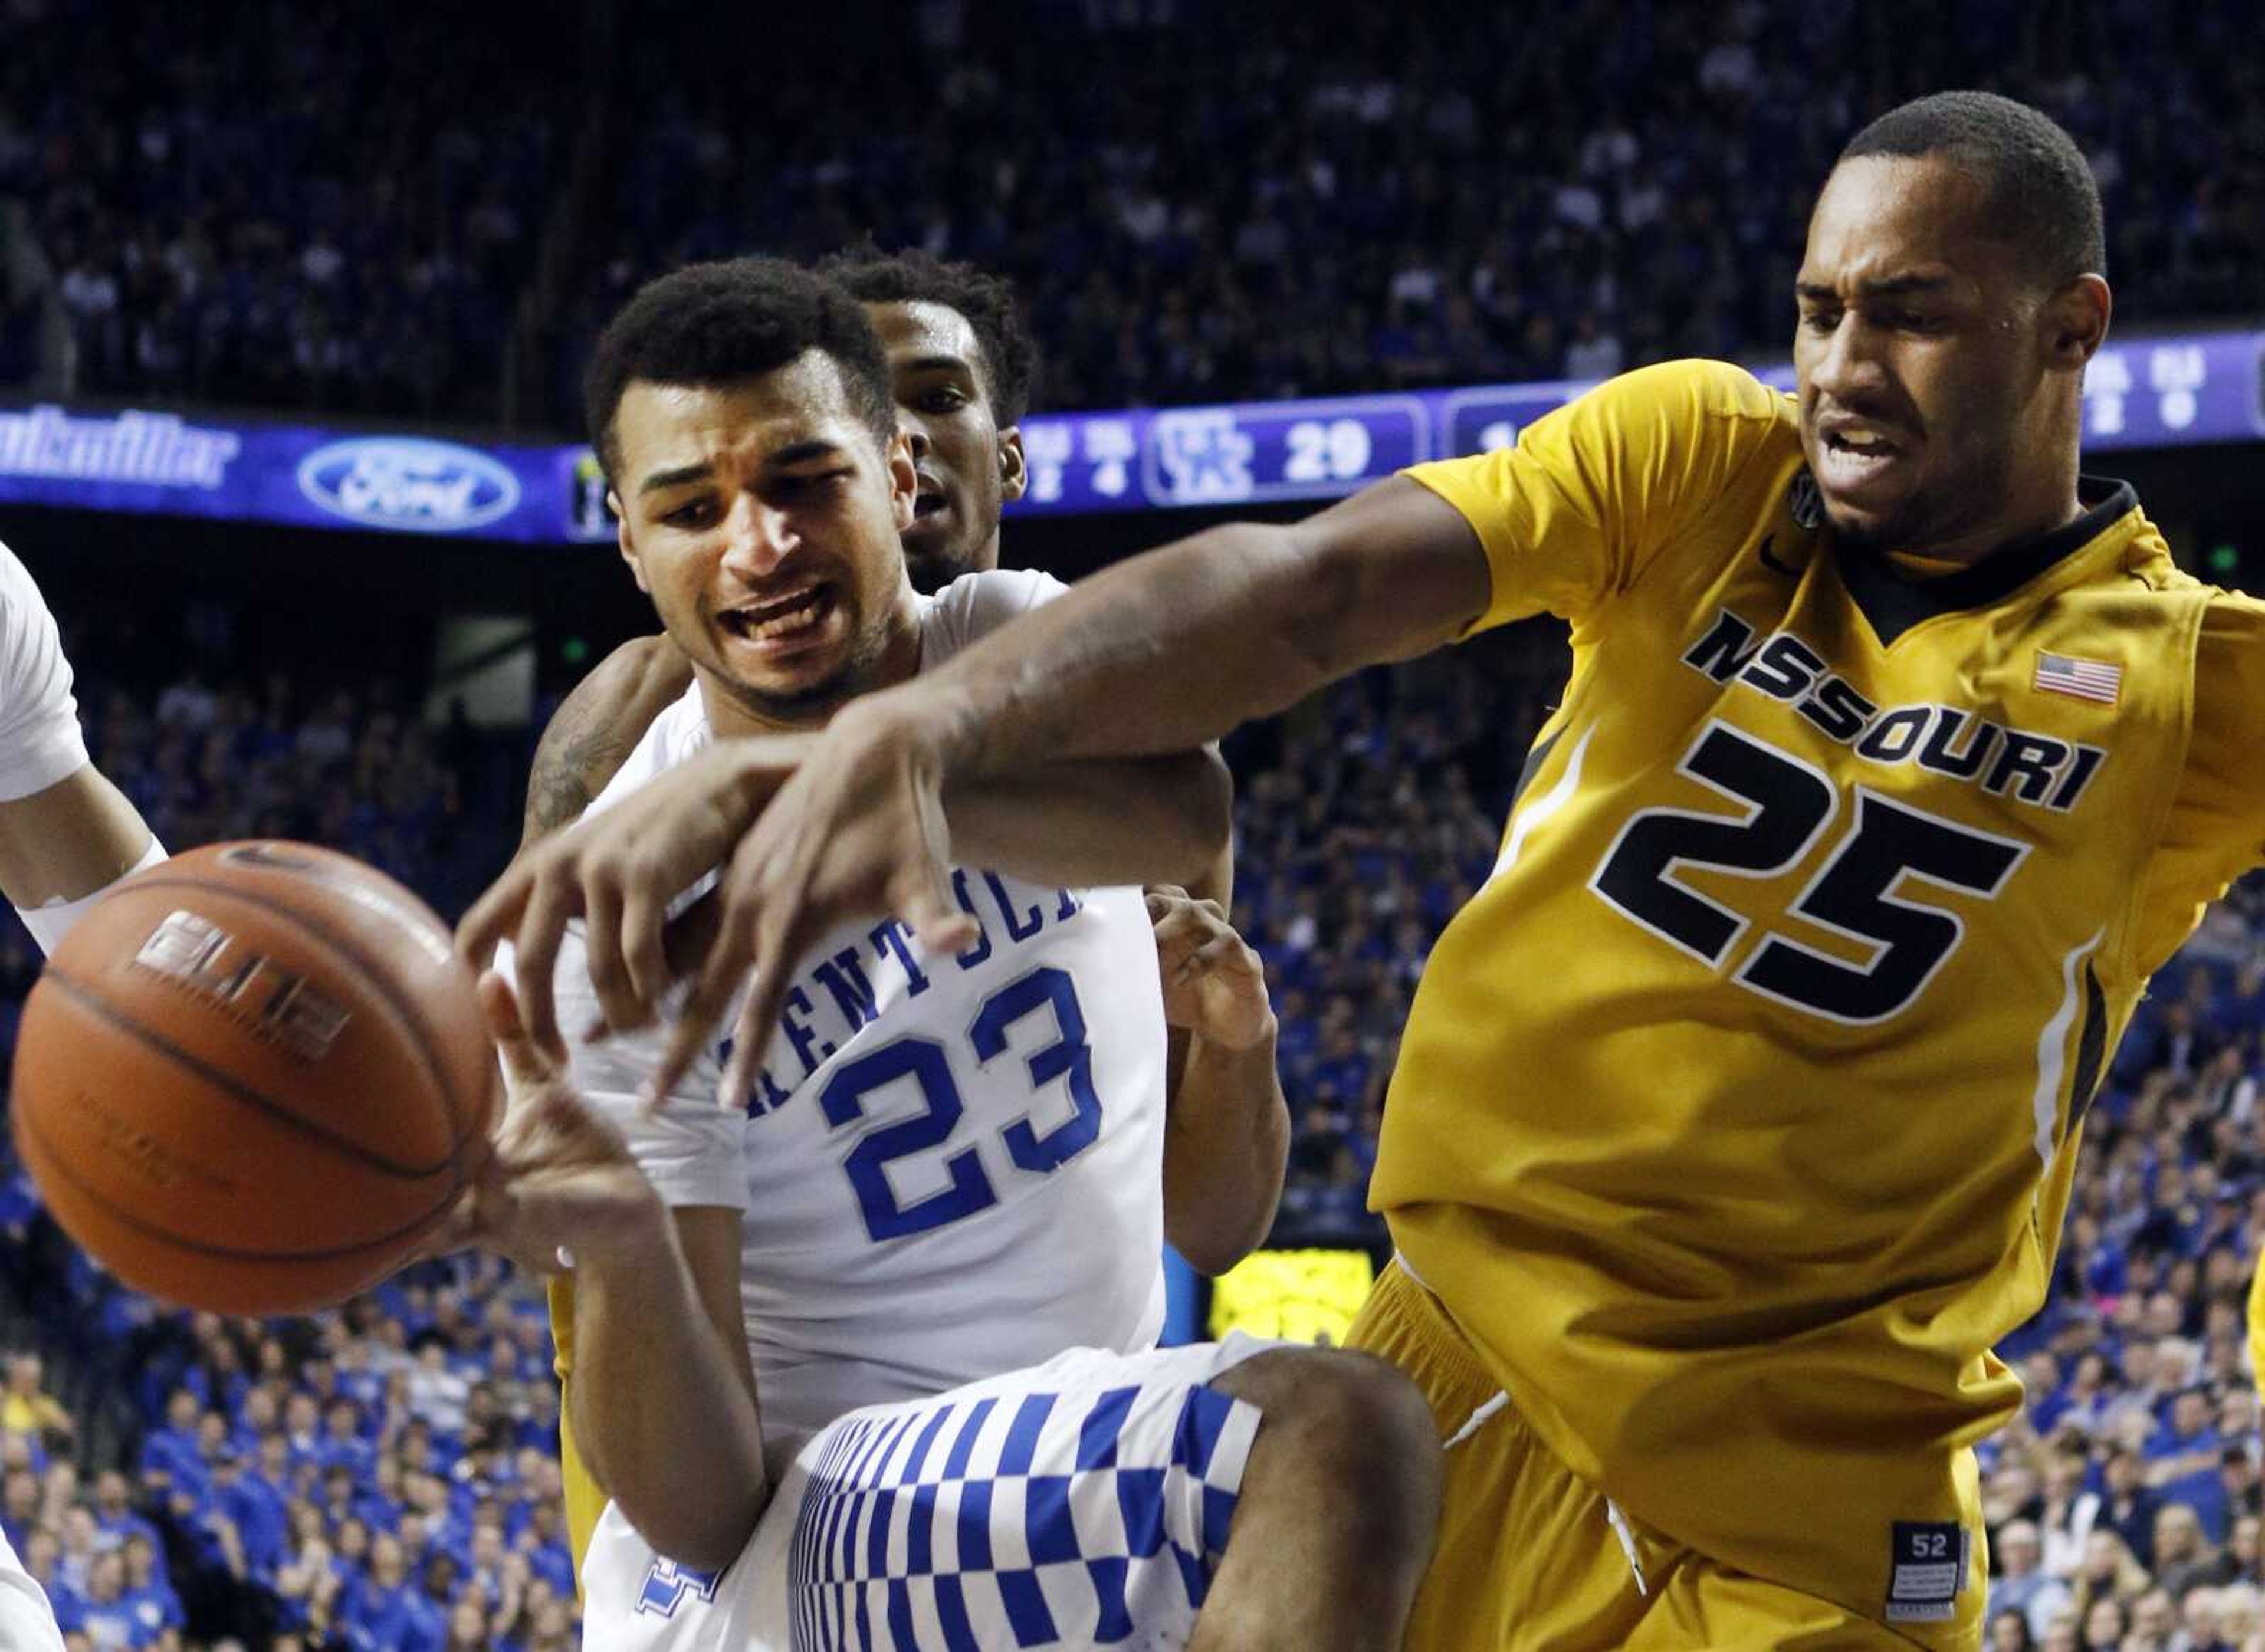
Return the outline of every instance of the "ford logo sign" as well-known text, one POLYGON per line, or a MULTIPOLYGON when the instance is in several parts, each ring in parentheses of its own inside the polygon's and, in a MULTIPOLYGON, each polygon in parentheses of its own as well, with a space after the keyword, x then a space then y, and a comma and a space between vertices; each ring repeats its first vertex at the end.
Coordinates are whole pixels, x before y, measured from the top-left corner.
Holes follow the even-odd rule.
POLYGON ((351 439, 330 444, 306 456, 297 467, 297 482, 303 497, 329 513, 369 528, 412 532, 455 532, 477 528, 505 517, 518 505, 521 491, 517 477, 504 465, 476 450, 455 444, 421 439, 382 437, 351 439))

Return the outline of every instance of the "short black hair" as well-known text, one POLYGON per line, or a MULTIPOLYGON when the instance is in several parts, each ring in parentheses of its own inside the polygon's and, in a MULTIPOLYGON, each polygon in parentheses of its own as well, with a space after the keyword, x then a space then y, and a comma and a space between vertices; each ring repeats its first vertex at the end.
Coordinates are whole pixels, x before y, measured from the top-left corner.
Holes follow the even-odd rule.
POLYGON ((860 304, 841 288, 784 259, 749 257, 688 265, 645 283, 609 322, 598 340, 585 379, 585 405, 591 439, 608 477, 616 480, 620 457, 613 426, 624 389, 634 381, 709 388, 761 376, 815 349, 834 360, 852 411, 887 445, 897 428, 886 357, 860 304))
POLYGON ((1038 367, 1038 350, 1011 283, 968 262, 942 259, 921 248, 886 253, 870 244, 830 254, 817 264, 816 270, 863 303, 932 303, 952 309, 966 318, 980 346, 994 421, 1002 427, 1017 425, 1028 411, 1038 367))
POLYGON ((1841 151, 1840 161, 1868 156, 1948 156, 1977 168, 1985 183, 1991 210, 2039 276, 2054 286, 2079 275, 2107 273, 2102 201, 2091 168, 2072 137, 2050 117, 2031 106, 1994 93, 1952 90, 1907 102, 1869 123, 1841 151))

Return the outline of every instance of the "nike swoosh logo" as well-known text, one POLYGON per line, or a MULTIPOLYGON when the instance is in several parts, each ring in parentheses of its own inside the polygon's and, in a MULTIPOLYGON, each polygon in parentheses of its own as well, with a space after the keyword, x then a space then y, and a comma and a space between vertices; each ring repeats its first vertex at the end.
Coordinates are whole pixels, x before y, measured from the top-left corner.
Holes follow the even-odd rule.
POLYGON ((1781 562, 1772 555, 1774 535, 1766 537, 1759 551, 1759 558, 1765 566, 1781 575, 1796 580, 1801 578, 1802 571, 1781 562))

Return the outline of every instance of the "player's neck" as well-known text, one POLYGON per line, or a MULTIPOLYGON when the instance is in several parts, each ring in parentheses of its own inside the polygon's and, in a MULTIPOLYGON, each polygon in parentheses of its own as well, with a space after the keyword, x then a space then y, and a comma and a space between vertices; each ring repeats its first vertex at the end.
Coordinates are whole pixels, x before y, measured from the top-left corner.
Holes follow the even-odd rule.
POLYGON ((1900 553, 1926 563, 1964 568, 1985 563, 2003 551, 2030 543, 2077 520, 2085 512, 2072 471, 2065 482, 2031 504, 2024 504, 1999 512, 1966 533, 1943 542, 1895 548, 1900 553))

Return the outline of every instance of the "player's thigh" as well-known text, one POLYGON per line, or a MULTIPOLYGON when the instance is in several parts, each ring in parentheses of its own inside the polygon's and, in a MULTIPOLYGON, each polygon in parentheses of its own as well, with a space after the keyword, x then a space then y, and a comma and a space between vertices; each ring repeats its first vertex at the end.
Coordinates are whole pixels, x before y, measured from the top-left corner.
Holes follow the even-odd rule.
POLYGON ((1633 1567, 1605 1499, 1546 1450, 1431 1297, 1396 1267, 1387 1269, 1348 1335, 1347 1345, 1376 1354, 1400 1368, 1424 1398, 1443 1442, 1443 1499, 1435 1554, 1417 1597, 1404 1643, 1407 1652, 1507 1652, 1510 1648, 1613 1648, 1640 1619, 1644 1606, 1633 1567))

